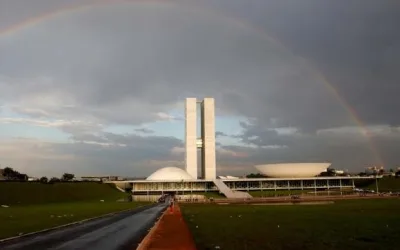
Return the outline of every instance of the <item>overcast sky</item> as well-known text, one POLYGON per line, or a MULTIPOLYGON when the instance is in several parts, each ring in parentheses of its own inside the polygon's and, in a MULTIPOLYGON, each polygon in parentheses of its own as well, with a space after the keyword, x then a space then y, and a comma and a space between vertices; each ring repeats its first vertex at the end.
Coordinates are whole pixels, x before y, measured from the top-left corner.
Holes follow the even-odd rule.
POLYGON ((396 0, 275 0, 127 1, 67 0, 0 0, 0 167, 8 166, 35 176, 59 176, 66 171, 79 175, 107 174, 130 176, 146 176, 159 168, 167 166, 184 167, 184 98, 189 97, 214 97, 216 102, 217 152, 217 174, 237 175, 255 172, 254 165, 263 163, 329 161, 336 168, 357 171, 374 164, 383 164, 387 168, 400 167, 400 70, 400 3, 396 0))

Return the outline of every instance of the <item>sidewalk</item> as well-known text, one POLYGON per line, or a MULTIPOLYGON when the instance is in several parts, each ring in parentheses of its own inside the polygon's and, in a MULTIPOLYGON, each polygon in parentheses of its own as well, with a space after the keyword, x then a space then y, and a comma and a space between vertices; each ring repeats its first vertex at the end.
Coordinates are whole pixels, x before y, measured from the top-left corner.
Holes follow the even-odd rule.
POLYGON ((171 212, 169 208, 161 219, 158 225, 154 232, 150 237, 149 242, 146 249, 150 249, 154 250, 159 249, 168 250, 195 250, 196 248, 191 234, 182 216, 179 206, 176 204, 172 212, 171 212))

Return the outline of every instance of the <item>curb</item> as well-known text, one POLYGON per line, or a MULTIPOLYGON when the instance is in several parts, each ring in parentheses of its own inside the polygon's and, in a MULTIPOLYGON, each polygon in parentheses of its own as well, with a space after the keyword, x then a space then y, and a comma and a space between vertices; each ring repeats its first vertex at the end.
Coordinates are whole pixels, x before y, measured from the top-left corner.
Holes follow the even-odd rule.
POLYGON ((114 215, 120 213, 131 211, 148 206, 149 205, 142 205, 144 206, 139 206, 135 208, 131 209, 121 210, 122 211, 113 212, 105 214, 95 217, 85 219, 78 221, 73 222, 50 228, 24 234, 23 235, 15 236, 3 239, 0 239, 0 243, 4 243, 8 241, 14 240, 25 237, 32 236, 43 233, 59 229, 70 226, 75 225, 94 220, 114 215))
POLYGON ((168 206, 167 208, 161 215, 154 224, 152 228, 150 229, 148 233, 139 244, 136 250, 144 250, 148 249, 149 244, 152 237, 155 233, 156 229, 158 228, 160 223, 162 219, 168 212, 168 206))

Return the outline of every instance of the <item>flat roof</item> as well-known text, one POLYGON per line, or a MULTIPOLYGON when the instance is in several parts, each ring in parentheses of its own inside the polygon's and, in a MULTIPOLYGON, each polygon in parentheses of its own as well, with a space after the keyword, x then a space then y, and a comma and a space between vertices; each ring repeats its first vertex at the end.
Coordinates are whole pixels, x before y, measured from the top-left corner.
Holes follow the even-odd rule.
MULTIPOLYGON (((303 180, 319 180, 350 179, 371 179, 382 178, 382 176, 363 176, 365 177, 359 176, 341 176, 337 177, 316 177, 294 178, 253 178, 231 179, 218 179, 224 182, 233 182, 250 181, 248 182, 257 181, 280 181, 303 180)), ((182 182, 180 183, 195 182, 213 182, 213 180, 199 179, 196 179, 192 180, 131 180, 111 181, 107 181, 104 183, 177 183, 182 182)))
POLYGON ((115 177, 113 178, 117 177, 121 177, 119 176, 115 176, 109 175, 111 176, 82 176, 79 178, 108 178, 115 177))

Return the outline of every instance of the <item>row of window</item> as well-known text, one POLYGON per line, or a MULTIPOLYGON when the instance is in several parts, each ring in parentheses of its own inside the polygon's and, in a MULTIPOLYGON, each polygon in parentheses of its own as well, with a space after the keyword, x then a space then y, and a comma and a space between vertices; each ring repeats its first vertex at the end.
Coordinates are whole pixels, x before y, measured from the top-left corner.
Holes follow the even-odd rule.
MULTIPOLYGON (((279 181, 250 181, 246 182, 242 181, 230 182, 224 182, 230 189, 237 190, 245 190, 274 189, 290 189, 313 188, 329 188, 350 187, 354 186, 352 180, 345 179, 343 180, 308 180, 300 181, 302 180, 279 181)), ((201 191, 208 190, 213 191, 218 189, 212 182, 183 182, 181 183, 133 183, 133 191, 159 190, 172 191, 176 190, 191 191, 201 191)))

